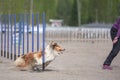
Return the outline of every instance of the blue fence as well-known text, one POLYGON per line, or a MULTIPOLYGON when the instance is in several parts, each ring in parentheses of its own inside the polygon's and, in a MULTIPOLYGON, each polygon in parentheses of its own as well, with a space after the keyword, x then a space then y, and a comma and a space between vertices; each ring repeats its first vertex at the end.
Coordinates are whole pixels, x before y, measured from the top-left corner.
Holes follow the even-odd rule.
MULTIPOLYGON (((9 15, 5 14, 0 14, 0 56, 3 57, 13 60, 15 60, 17 57, 26 53, 29 52, 39 51, 40 49, 41 48, 44 54, 45 37, 45 29, 46 25, 45 18, 45 13, 41 14, 43 15, 37 14, 31 14, 33 15, 27 14, 7 14, 9 15), (43 29, 42 34, 40 34, 40 29, 43 29), (30 18, 32 15, 32 22, 29 21, 31 21, 30 18), (37 31, 34 30, 35 27, 37 27, 37 31), (42 20, 40 23, 40 19, 42 19, 42 20), (42 26, 40 26, 40 24, 44 25, 42 26)), ((44 60, 44 55, 43 56, 43 62, 44 60)))

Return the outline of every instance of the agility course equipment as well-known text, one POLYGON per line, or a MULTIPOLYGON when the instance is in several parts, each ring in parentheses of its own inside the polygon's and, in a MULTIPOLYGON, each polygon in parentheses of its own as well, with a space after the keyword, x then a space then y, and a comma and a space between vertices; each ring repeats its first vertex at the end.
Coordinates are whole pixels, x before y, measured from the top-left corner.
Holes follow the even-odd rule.
MULTIPOLYGON (((0 56, 11 60, 14 60, 21 55, 25 54, 29 52, 32 52, 39 51, 41 48, 43 52, 43 62, 44 64, 44 55, 45 39, 45 32, 46 24, 45 17, 45 13, 42 13, 42 15, 38 13, 36 14, 32 14, 32 19, 32 23, 30 23, 30 17, 31 15, 29 14, 0 14, 0 56), (40 17, 42 20, 42 22, 40 22, 40 17), (42 32, 39 31, 42 29, 42 32), (42 25, 42 26, 40 25, 41 23, 42 25), (34 30, 37 29, 36 31, 34 30)), ((43 69, 44 69, 44 65, 43 64, 43 69)))

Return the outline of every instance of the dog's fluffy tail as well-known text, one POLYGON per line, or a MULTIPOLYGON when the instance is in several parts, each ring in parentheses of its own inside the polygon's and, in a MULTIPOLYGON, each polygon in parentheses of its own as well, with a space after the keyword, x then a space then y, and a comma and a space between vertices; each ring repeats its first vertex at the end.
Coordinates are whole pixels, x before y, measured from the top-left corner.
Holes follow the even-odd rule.
POLYGON ((16 59, 14 63, 16 67, 25 67, 25 61, 22 57, 21 55, 20 57, 16 59))

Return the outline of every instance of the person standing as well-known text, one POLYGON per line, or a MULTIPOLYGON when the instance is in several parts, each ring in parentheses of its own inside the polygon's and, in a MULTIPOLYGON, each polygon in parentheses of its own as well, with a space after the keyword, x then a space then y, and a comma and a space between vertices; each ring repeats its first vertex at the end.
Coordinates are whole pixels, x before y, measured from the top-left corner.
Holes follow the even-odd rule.
POLYGON ((120 17, 118 17, 118 18, 111 28, 110 33, 113 44, 112 50, 111 51, 106 59, 103 64, 103 69, 113 70, 112 69, 111 64, 114 58, 116 57, 120 50, 120 17))

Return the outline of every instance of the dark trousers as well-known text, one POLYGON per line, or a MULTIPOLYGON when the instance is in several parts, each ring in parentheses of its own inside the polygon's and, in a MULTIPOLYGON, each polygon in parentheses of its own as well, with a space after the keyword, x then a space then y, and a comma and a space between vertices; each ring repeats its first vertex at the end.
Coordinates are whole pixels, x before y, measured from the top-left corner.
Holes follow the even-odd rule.
MULTIPOLYGON (((119 54, 120 48, 120 38, 118 38, 118 40, 114 45, 113 43, 113 47, 111 51, 106 59, 104 63, 104 65, 111 65, 111 63, 113 60, 116 55, 117 57, 118 52, 119 54)), ((116 36, 117 32, 117 29, 116 29, 112 27, 110 32, 112 41, 113 41, 116 36)))

